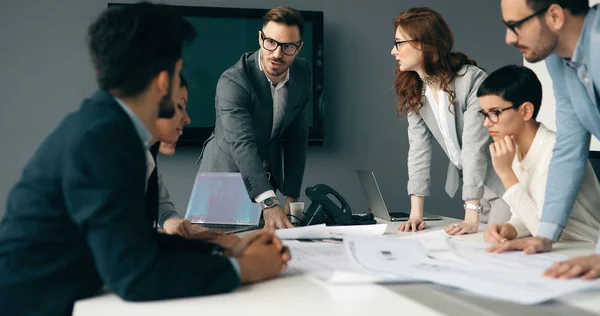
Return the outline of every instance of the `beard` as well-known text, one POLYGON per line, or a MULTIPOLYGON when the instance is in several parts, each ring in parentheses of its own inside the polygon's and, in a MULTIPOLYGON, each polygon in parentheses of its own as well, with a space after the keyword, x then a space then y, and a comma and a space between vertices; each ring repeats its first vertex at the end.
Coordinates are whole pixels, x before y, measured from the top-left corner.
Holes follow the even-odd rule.
POLYGON ((261 55, 263 70, 269 75, 275 77, 281 76, 283 74, 289 69, 290 65, 285 62, 282 58, 269 58, 266 56, 261 55), (270 68, 270 62, 274 62, 279 63, 283 66, 282 67, 281 69, 276 71, 274 69, 270 68))
POLYGON ((170 81, 169 86, 169 91, 167 95, 163 96, 159 102, 159 107, 158 118, 162 118, 169 119, 173 117, 175 113, 175 103, 172 99, 172 86, 170 81))
POLYGON ((531 53, 529 56, 525 56, 526 60, 531 63, 536 63, 545 59, 554 52, 558 44, 558 35, 550 30, 545 21, 541 22, 542 29, 537 45, 533 48, 531 53))

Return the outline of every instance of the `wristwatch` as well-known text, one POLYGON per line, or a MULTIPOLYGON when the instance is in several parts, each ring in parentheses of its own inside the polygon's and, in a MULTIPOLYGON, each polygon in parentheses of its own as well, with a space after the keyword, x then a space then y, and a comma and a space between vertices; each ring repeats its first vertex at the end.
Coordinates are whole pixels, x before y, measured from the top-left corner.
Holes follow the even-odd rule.
POLYGON ((483 212, 483 205, 479 204, 477 204, 465 203, 463 206, 465 210, 470 210, 474 211, 479 214, 482 214, 483 212))
POLYGON ((278 197, 270 197, 260 202, 260 204, 263 210, 266 209, 274 207, 280 204, 277 198, 278 197))

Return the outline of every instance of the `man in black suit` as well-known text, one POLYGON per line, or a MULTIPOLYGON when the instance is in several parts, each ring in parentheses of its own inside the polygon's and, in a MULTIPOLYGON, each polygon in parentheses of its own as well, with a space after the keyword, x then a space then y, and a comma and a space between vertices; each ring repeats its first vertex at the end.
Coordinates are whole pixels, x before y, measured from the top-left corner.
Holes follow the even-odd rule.
POLYGON ((289 203, 297 201, 300 194, 305 167, 309 132, 308 114, 311 85, 311 75, 309 61, 296 57, 302 47, 303 18, 299 12, 289 7, 280 7, 270 10, 263 18, 263 28, 258 33, 259 51, 244 54, 236 64, 224 72, 217 83, 215 105, 217 114, 214 133, 207 142, 201 156, 199 172, 240 172, 250 198, 261 204, 266 227, 281 228, 293 227, 286 217, 289 213, 289 203), (274 190, 280 190, 286 197, 285 205, 278 201, 274 190))
POLYGON ((289 255, 281 246, 281 242, 269 232, 259 232, 239 242, 235 248, 223 252, 220 247, 200 241, 158 233, 153 228, 146 213, 145 196, 147 174, 150 169, 148 147, 152 141, 157 116, 170 117, 174 112, 172 96, 178 93, 182 45, 196 35, 192 26, 175 13, 161 6, 145 3, 109 8, 89 28, 88 37, 91 56, 100 89, 75 112, 67 116, 42 143, 23 171, 22 177, 9 194, 6 213, 0 224, 0 312, 4 315, 70 315, 75 301, 95 294, 105 285, 124 299, 137 301, 163 299, 228 292, 245 283, 260 281, 277 276, 286 265, 289 255))

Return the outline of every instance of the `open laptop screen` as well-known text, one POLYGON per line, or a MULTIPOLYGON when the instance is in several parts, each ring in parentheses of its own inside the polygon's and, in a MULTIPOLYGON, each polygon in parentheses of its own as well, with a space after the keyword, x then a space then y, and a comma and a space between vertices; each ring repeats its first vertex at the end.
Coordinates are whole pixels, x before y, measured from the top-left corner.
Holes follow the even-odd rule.
POLYGON ((259 203, 253 203, 249 197, 241 177, 240 173, 232 173, 208 172, 197 174, 188 205, 185 218, 194 223, 204 223, 246 225, 257 225, 259 222, 261 210, 259 203))

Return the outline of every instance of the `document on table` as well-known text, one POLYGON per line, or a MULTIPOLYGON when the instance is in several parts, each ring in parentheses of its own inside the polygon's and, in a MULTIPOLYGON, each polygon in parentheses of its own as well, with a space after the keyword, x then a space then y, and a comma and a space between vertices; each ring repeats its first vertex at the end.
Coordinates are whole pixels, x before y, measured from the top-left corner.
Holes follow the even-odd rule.
POLYGON ((423 245, 419 240, 398 238, 392 239, 361 237, 349 237, 344 240, 344 244, 348 257, 354 262, 365 269, 380 273, 388 273, 400 276, 408 276, 421 280, 462 289, 483 296, 491 298, 505 300, 527 305, 540 303, 573 292, 590 288, 600 287, 600 281, 591 282, 579 280, 553 280, 545 278, 537 271, 533 273, 531 269, 525 270, 512 270, 496 267, 493 263, 485 262, 468 263, 439 260, 431 257, 423 245))
POLYGON ((276 232, 277 236, 282 239, 317 239, 340 238, 344 236, 375 236, 384 234, 388 224, 360 225, 336 226, 326 226, 324 223, 319 225, 315 225, 278 230, 276 232))
POLYGON ((384 234, 387 228, 387 224, 375 224, 371 225, 358 225, 336 226, 328 226, 327 228, 329 232, 332 237, 341 236, 380 236, 384 234))
POLYGON ((287 240, 283 243, 289 247, 292 254, 292 260, 288 263, 288 268, 282 275, 295 275, 302 274, 311 276, 322 281, 334 284, 361 283, 386 283, 409 282, 414 279, 401 277, 387 273, 374 273, 356 266, 352 263, 345 253, 343 244, 330 242, 303 242, 292 240, 287 240))
POLYGON ((331 237, 324 223, 319 225, 315 225, 299 227, 284 229, 276 230, 275 233, 280 239, 326 239, 331 237))
POLYGON ((534 274, 540 274, 555 263, 569 258, 566 256, 554 253, 543 253, 527 255, 520 251, 514 251, 496 254, 486 252, 485 250, 494 245, 483 242, 479 243, 464 241, 457 238, 446 238, 446 242, 450 250, 459 257, 472 264, 492 266, 499 269, 505 269, 515 271, 527 271, 534 274))

